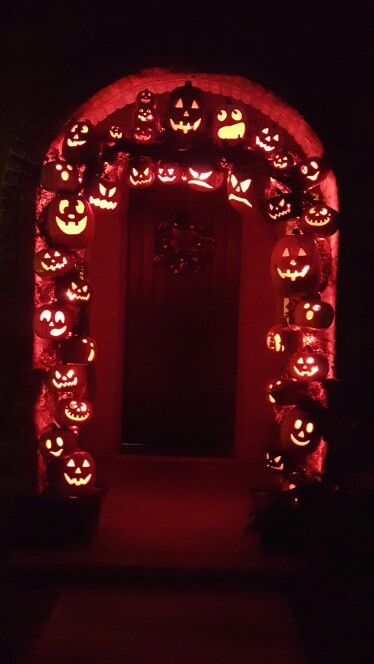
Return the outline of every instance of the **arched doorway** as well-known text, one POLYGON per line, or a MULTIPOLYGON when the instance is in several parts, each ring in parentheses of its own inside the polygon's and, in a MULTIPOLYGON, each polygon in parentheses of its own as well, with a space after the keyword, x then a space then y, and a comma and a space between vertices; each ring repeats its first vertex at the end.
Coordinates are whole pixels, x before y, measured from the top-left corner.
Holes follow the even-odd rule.
MULTIPOLYGON (((235 380, 228 399, 232 405, 232 442, 224 451, 251 463, 257 463, 260 459, 264 445, 275 433, 274 418, 264 398, 264 387, 267 381, 281 369, 279 359, 268 353, 264 339, 268 328, 279 320, 279 305, 272 289, 269 274, 269 262, 276 235, 260 213, 247 224, 245 216, 237 215, 237 229, 240 225, 240 240, 236 239, 236 253, 240 252, 240 273, 237 290, 237 322, 235 356, 235 380)), ((95 382, 92 394, 95 405, 95 420, 81 432, 80 442, 98 457, 114 457, 121 449, 123 426, 124 378, 126 374, 126 346, 131 336, 126 325, 131 323, 127 317, 132 285, 128 280, 128 264, 129 238, 127 221, 132 202, 131 196, 123 199, 121 214, 114 215, 109 223, 97 222, 94 242, 89 250, 90 271, 94 294, 90 310, 90 333, 98 342, 99 352, 97 358, 95 382)), ((112 124, 124 124, 131 122, 136 95, 145 88, 153 90, 162 102, 174 88, 189 80, 203 91, 212 107, 227 96, 245 106, 254 129, 269 124, 276 125, 284 134, 287 148, 300 159, 306 156, 319 156, 324 152, 321 143, 300 115, 262 87, 240 77, 151 70, 135 76, 124 78, 98 93, 74 114, 75 120, 88 119, 102 132, 112 124)), ((335 209, 339 208, 334 174, 330 171, 320 186, 324 202, 335 209)), ((333 259, 332 275, 324 292, 324 298, 334 303, 334 276, 336 268, 337 234, 328 239, 333 259)), ((325 342, 332 357, 334 352, 334 331, 332 326, 325 334, 325 342)), ((50 146, 49 158, 60 149, 63 131, 50 146)), ((37 366, 40 349, 37 344, 34 358, 37 366)), ((215 417, 211 408, 207 417, 215 417)), ((134 339, 138 336, 136 328, 133 332, 134 339)), ((138 375, 135 371, 134 385, 138 375)))

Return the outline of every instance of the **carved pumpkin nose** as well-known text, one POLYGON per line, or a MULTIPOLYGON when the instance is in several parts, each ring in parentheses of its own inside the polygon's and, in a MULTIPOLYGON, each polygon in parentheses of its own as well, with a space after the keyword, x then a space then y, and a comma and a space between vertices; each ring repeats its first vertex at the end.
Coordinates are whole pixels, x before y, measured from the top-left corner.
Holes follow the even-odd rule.
POLYGON ((68 213, 68 218, 70 219, 74 219, 75 217, 75 215, 71 213, 69 215, 68 213))
POLYGON ((81 474, 82 472, 80 468, 78 466, 75 471, 75 474, 81 474))
POLYGON ((298 434, 298 435, 300 438, 304 438, 305 436, 304 432, 302 431, 301 430, 298 434))
POLYGON ((183 114, 184 117, 189 117, 189 114, 187 110, 185 110, 183 114))
POLYGON ((296 262, 293 258, 290 262, 290 265, 295 266, 296 266, 296 262))

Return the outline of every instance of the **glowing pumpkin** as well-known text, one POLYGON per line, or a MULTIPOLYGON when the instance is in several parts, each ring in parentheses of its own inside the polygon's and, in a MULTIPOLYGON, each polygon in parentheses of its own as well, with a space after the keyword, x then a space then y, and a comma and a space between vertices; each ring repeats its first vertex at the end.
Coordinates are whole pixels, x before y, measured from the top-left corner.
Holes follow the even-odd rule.
POLYGON ((213 115, 212 130, 213 140, 218 143, 221 147, 235 147, 243 143, 246 137, 247 131, 247 115, 243 105, 226 98, 224 102, 217 107, 213 115))
POLYGON ((106 137, 106 142, 110 145, 114 145, 124 138, 123 137, 123 131, 120 126, 116 125, 111 125, 108 130, 106 137))
POLYGON ((149 143, 153 142, 156 133, 154 127, 147 125, 142 125, 138 124, 131 132, 131 137, 138 143, 149 143))
POLYGON ((137 106, 154 108, 156 107, 156 95, 152 91, 147 88, 143 90, 142 90, 137 94, 136 99, 136 104, 137 106))
POLYGON ((79 450, 68 455, 63 458, 60 467, 60 471, 58 485, 59 492, 68 496, 80 496, 89 495, 95 485, 96 479, 96 473, 95 464, 92 456, 85 451, 79 450))
POLYGON ((327 377, 329 370, 329 365, 327 357, 321 353, 306 349, 295 354, 290 358, 287 369, 290 376, 300 381, 319 381, 324 379, 327 377))
POLYGON ((117 208, 119 201, 119 188, 117 183, 107 179, 102 178, 94 184, 89 197, 89 202, 93 209, 97 208, 102 211, 112 211, 117 208))
POLYGON ((82 365, 64 364, 61 363, 51 369, 48 374, 48 383, 51 389, 60 395, 70 393, 79 396, 84 393, 86 386, 86 376, 85 369, 82 365))
POLYGON ((335 233, 337 229, 337 214, 335 210, 321 203, 315 203, 309 206, 300 217, 299 224, 300 229, 305 233, 314 233, 318 235, 322 235, 329 236, 335 233))
POLYGON ((178 163, 172 162, 159 161, 157 165, 157 177, 160 182, 165 185, 171 185, 178 184, 181 179, 181 169, 178 163))
POLYGON ((254 139, 254 148, 259 150, 263 152, 268 156, 275 154, 280 151, 281 145, 281 136, 278 127, 274 126, 267 126, 262 129, 258 131, 254 139))
POLYGON ((285 466, 282 451, 279 447, 273 445, 269 445, 265 452, 265 465, 267 469, 277 473, 284 471, 285 466))
POLYGON ((66 275, 74 269, 75 265, 74 257, 70 254, 62 250, 52 249, 47 249, 38 252, 35 256, 33 264, 35 272, 41 277, 56 278, 66 275))
POLYGON ((36 335, 42 338, 57 341, 64 339, 70 336, 74 320, 74 314, 72 309, 59 304, 49 304, 36 309, 33 320, 33 328, 36 335))
POLYGON ((77 167, 60 160, 55 161, 50 161, 43 165, 41 172, 41 186, 45 189, 52 192, 59 192, 63 191, 72 192, 77 192, 81 185, 81 179, 79 171, 77 167))
POLYGON ((156 169, 151 159, 147 157, 136 157, 131 160, 129 168, 129 182, 131 187, 136 188, 146 188, 152 185, 156 177, 156 169))
POLYGON ((187 167, 185 174, 187 179, 187 183, 190 188, 198 191, 202 191, 206 192, 216 190, 222 185, 224 178, 223 172, 216 170, 212 164, 206 163, 187 167))
POLYGON ((228 202, 232 207, 240 212, 248 214, 257 204, 258 200, 262 200, 264 195, 264 190, 267 176, 263 167, 259 162, 248 155, 245 159, 238 160, 228 169, 227 184, 228 202))
POLYGON ((77 446, 77 436, 72 430, 60 428, 56 426, 52 426, 42 433, 38 442, 38 448, 46 462, 51 462, 61 458, 66 455, 76 450, 77 446))
POLYGON ((59 297, 72 305, 82 305, 89 303, 91 296, 91 288, 89 282, 84 277, 78 276, 73 276, 68 279, 61 282, 58 287, 57 292, 59 297))
POLYGON ((293 157, 291 153, 279 152, 275 153, 271 153, 270 160, 271 166, 277 171, 288 173, 293 167, 295 162, 293 157))
POLYGON ((307 300, 300 300, 296 306, 293 315, 293 319, 297 325, 305 326, 315 328, 328 328, 332 323, 334 319, 334 309, 329 303, 321 301, 319 298, 310 298, 307 300))
POLYGON ((276 325, 271 328, 268 332, 266 340, 267 346, 268 349, 273 352, 284 352, 293 353, 302 344, 302 334, 300 329, 294 326, 276 325))
POLYGON ((204 93, 198 88, 194 86, 188 81, 182 86, 178 87, 171 92, 169 96, 164 119, 164 125, 170 135, 182 145, 187 145, 193 137, 199 137, 205 128, 205 112, 204 93))
POLYGON ((84 399, 77 400, 76 398, 67 397, 59 400, 56 406, 56 419, 60 425, 73 427, 80 427, 88 423, 92 419, 93 411, 91 403, 88 400, 84 399))
POLYGON ((95 139, 95 132, 92 123, 87 120, 77 122, 73 121, 66 131, 62 145, 62 154, 65 159, 74 164, 83 164, 91 157, 93 150, 93 146, 95 139))
POLYGON ((63 342, 61 349, 63 362, 67 364, 89 364, 95 360, 97 352, 97 346, 95 341, 89 337, 71 336, 73 337, 63 342))
POLYGON ((80 195, 71 194, 64 196, 56 196, 52 201, 48 207, 46 225, 46 230, 51 242, 60 247, 71 249, 80 249, 85 248, 89 245, 93 238, 94 232, 94 220, 91 208, 87 200, 80 195))
POLYGON ((319 184, 323 180, 327 173, 325 159, 320 157, 311 157, 303 160, 296 165, 296 171, 300 182, 304 190, 311 188, 319 184))
POLYGON ((299 408, 294 408, 286 414, 281 424, 279 444, 281 448, 287 452, 298 451, 302 451, 309 454, 318 446, 321 436, 315 417, 309 411, 299 408))
POLYGON ((273 249, 271 257, 271 275, 274 286, 279 293, 283 295, 301 295, 318 291, 322 278, 322 270, 321 257, 316 244, 311 236, 296 234, 284 236, 278 240, 273 249))

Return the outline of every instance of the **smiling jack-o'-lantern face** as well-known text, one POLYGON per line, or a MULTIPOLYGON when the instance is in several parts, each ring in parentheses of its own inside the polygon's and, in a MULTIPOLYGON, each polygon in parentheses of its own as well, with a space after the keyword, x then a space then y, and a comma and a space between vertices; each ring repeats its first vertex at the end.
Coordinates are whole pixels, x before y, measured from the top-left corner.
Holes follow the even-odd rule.
POLYGON ((337 214, 335 210, 323 204, 315 203, 305 210, 299 221, 299 226, 302 231, 306 233, 315 233, 318 235, 325 235, 329 236, 335 233, 337 229, 336 226, 337 214))
POLYGON ((283 457, 281 451, 278 447, 272 445, 267 448, 265 455, 265 465, 267 469, 276 472, 281 472, 285 469, 283 457))
POLYGON ((52 426, 40 435, 38 447, 43 457, 47 462, 51 462, 61 458, 62 457, 73 452, 77 447, 77 437, 74 432, 70 430, 52 426))
POLYGON ((78 399, 68 397, 59 400, 56 406, 56 418, 59 423, 66 426, 75 427, 80 427, 86 424, 91 420, 93 413, 92 405, 86 399, 76 400, 78 399))
POLYGON ((89 364, 95 360, 97 352, 97 346, 95 341, 89 337, 85 337, 73 336, 73 337, 65 341, 62 346, 62 358, 65 363, 70 364, 89 364))
POLYGON ((166 162, 160 161, 157 166, 157 177, 159 181, 163 184, 167 185, 171 185, 178 184, 181 178, 181 169, 178 163, 172 162, 166 162))
POLYGON ((165 118, 165 126, 172 134, 186 137, 192 135, 197 135, 201 133, 205 124, 204 96, 202 91, 191 84, 191 82, 186 82, 185 85, 177 88, 170 93, 165 118))
POLYGON ((305 409, 295 408, 285 415, 281 425, 280 436, 280 446, 286 451, 302 450, 308 453, 312 452, 318 445, 321 436, 318 430, 318 427, 314 417, 305 409))
POLYGON ((77 192, 81 185, 81 178, 77 167, 62 161, 50 161, 43 165, 41 172, 41 186, 48 191, 57 192, 63 191, 72 192, 77 192))
POLYGON ((303 185, 303 189, 308 189, 314 187, 322 181, 326 174, 326 170, 323 161, 320 157, 310 157, 300 162, 296 167, 299 179, 303 185))
POLYGON ((278 240, 273 249, 271 259, 271 273, 273 284, 279 293, 285 295, 302 295, 317 291, 321 281, 321 258, 315 242, 311 236, 299 235, 286 235, 278 240))
POLYGON ((266 341, 267 345, 267 348, 273 352, 294 352, 300 346, 302 339, 302 333, 298 328, 289 326, 275 325, 268 332, 266 341))
POLYGON ((224 178, 223 173, 215 169, 213 165, 206 163, 208 164, 201 164, 187 167, 185 174, 187 179, 187 183, 190 187, 192 189, 199 191, 212 191, 217 189, 222 185, 224 178))
POLYGON ((259 149, 269 156, 273 153, 275 154, 281 146, 281 138, 279 130, 277 127, 267 126, 258 132, 255 137, 254 144, 255 148, 259 149))
POLYGON ((134 140, 138 143, 152 143, 155 136, 155 131, 154 127, 146 124, 141 125, 139 124, 132 130, 131 135, 134 140))
POLYGON ((155 167, 153 163, 150 158, 146 157, 141 157, 139 158, 134 158, 130 163, 129 178, 130 186, 136 188, 146 188, 152 185, 154 181, 156 176, 156 172, 155 167))
POLYGON ((36 335, 42 338, 58 341, 58 340, 66 338, 70 336, 74 318, 73 310, 57 304, 52 304, 50 305, 46 305, 37 309, 34 315, 33 322, 33 328, 36 335))
POLYGON ((242 105, 236 103, 227 98, 224 103, 219 106, 214 112, 212 128, 213 135, 213 139, 222 146, 235 147, 243 142, 246 136, 247 124, 247 119, 245 110, 242 105))
POLYGON ((83 394, 86 386, 86 378, 85 369, 82 365, 64 364, 58 364, 49 371, 48 380, 50 387, 56 392, 61 395, 71 393, 76 396, 83 394))
POLYGON ((142 124, 142 123, 147 124, 153 124, 155 121, 155 114, 153 109, 149 106, 141 106, 137 108, 136 117, 136 122, 142 124))
POLYGON ((46 250, 43 250, 37 253, 34 258, 34 269, 37 274, 42 277, 54 278, 63 276, 70 272, 74 267, 75 264, 73 256, 61 250, 50 249, 46 250))
POLYGON ((96 480, 96 475, 95 464, 92 456, 87 452, 79 450, 70 454, 63 458, 60 469, 60 478, 58 488, 64 495, 75 496, 87 495, 91 492, 96 480))
POLYGON ((65 248, 78 249, 87 247, 93 238, 94 230, 94 221, 91 208, 86 199, 79 195, 69 195, 65 196, 56 196, 49 205, 47 216, 46 230, 51 240, 56 244, 65 248))
POLYGON ((293 199, 292 195, 288 194, 284 194, 270 198, 267 202, 267 213, 268 217, 271 222, 275 222, 286 221, 294 216, 293 203, 293 199))
POLYGON ((305 350, 291 356, 287 369, 290 376, 302 381, 319 381, 324 379, 327 377, 329 369, 329 365, 327 357, 321 353, 305 350))
POLYGON ((121 128, 117 125, 111 125, 108 131, 107 138, 108 143, 116 143, 121 140, 122 140, 123 136, 123 132, 121 128))
POLYGON ((298 325, 316 328, 328 328, 332 323, 334 319, 334 308, 328 303, 315 298, 304 301, 302 300, 297 303, 293 316, 294 321, 298 325))
POLYGON ((286 172, 291 170, 294 165, 294 160, 293 156, 289 153, 281 152, 271 153, 270 158, 270 162, 272 167, 277 171, 286 172))
POLYGON ((65 135, 62 146, 62 153, 65 158, 75 164, 83 163, 89 154, 91 147, 94 131, 93 127, 90 121, 87 120, 79 122, 73 122, 68 129, 65 135))
POLYGON ((79 305, 89 303, 91 296, 91 288, 89 283, 84 277, 73 276, 59 285, 58 290, 58 295, 68 303, 73 305, 75 304, 79 305))
POLYGON ((306 396, 308 388, 306 382, 300 382, 295 379, 279 378, 275 378, 267 384, 266 391, 269 403, 273 405, 293 405, 298 403, 302 397, 306 396))
POLYGON ((97 208, 104 211, 111 211, 117 208, 119 196, 119 190, 116 182, 105 179, 100 179, 94 186, 89 198, 89 201, 93 208, 97 208))
POLYGON ((152 91, 147 88, 138 93, 136 97, 136 105, 139 107, 146 107, 155 108, 156 106, 156 95, 152 91))

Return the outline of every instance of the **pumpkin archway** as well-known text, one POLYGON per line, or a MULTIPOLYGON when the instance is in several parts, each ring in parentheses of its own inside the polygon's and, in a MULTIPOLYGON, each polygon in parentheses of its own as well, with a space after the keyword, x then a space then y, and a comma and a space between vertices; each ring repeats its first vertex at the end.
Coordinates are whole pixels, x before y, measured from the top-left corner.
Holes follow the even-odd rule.
MULTIPOLYGON (((44 162, 64 158, 72 160, 74 172, 81 180, 81 191, 72 193, 61 184, 53 191, 41 187, 36 203, 37 225, 35 249, 39 256, 50 247, 67 256, 76 283, 87 279, 91 261, 100 262, 104 251, 113 251, 115 267, 111 277, 118 291, 125 251, 118 241, 122 219, 126 214, 129 186, 143 188, 161 181, 156 164, 170 163, 183 176, 183 163, 187 151, 204 162, 223 153, 226 133, 230 140, 227 158, 221 161, 236 204, 242 200, 243 235, 251 232, 246 218, 254 204, 249 194, 258 183, 255 171, 250 170, 250 177, 238 179, 236 173, 247 167, 242 158, 261 159, 271 168, 271 177, 262 188, 268 197, 290 193, 289 169, 285 176, 278 173, 286 163, 294 169, 294 183, 299 197, 305 204, 298 215, 274 225, 276 235, 295 234, 288 241, 298 247, 302 265, 298 273, 292 266, 293 257, 287 248, 290 265, 277 271, 274 279, 283 280, 276 303, 275 324, 293 325, 293 297, 315 296, 322 289, 324 301, 334 308, 338 241, 337 233, 321 239, 317 233, 296 237, 300 216, 306 205, 321 204, 338 211, 337 185, 333 173, 325 167, 323 180, 318 179, 318 189, 302 182, 303 164, 309 162, 318 166, 324 148, 303 118, 293 109, 259 85, 241 77, 153 69, 122 79, 103 89, 79 108, 50 146, 44 162), (218 109, 219 120, 223 118, 221 106, 229 109, 233 120, 245 121, 237 136, 219 126, 217 137, 204 135, 210 125, 205 108, 218 109), (312 287, 305 289, 294 286, 304 271, 311 273, 304 244, 318 253, 318 268, 313 267, 312 287), (91 244, 95 219, 97 228, 101 225, 108 237, 105 248, 98 242, 91 244), (175 149, 184 157, 175 164, 175 149), (91 142, 80 131, 87 126, 91 142), (157 99, 161 100, 161 112, 157 117, 157 99), (241 157, 238 171, 235 166, 237 155, 241 157), (165 123, 165 114, 174 121, 165 123), (274 183, 280 182, 281 192, 274 183), (117 198, 122 187, 122 199, 117 198)), ((122 371, 123 325, 124 310, 111 310, 105 311, 91 310, 91 321, 95 330, 100 317, 101 335, 99 346, 106 363, 105 370, 100 369, 93 402, 98 416, 98 435, 112 441, 111 453, 115 453, 120 434, 120 412, 121 396, 117 393, 122 371), (113 349, 110 356, 104 351, 106 347, 113 349)), ((248 362, 248 335, 245 329, 245 312, 248 307, 249 277, 244 266, 242 273, 238 357, 236 432, 236 451, 248 459, 257 460, 258 452, 248 454, 248 440, 260 436, 265 424, 259 416, 256 430, 250 416, 256 411, 258 402, 254 399, 249 410, 245 395, 254 392, 245 373, 248 362)), ((34 346, 34 367, 46 372, 59 362, 65 362, 68 346, 83 342, 92 331, 88 311, 74 304, 67 312, 73 316, 73 336, 57 345, 36 335, 34 346)), ((312 333, 307 327, 300 334, 303 343, 328 355, 332 377, 334 352, 334 324, 312 333)), ((38 435, 56 422, 55 412, 60 410, 44 383, 36 404, 35 421, 38 435)), ((35 307, 58 305, 56 281, 38 270, 35 277, 35 307)), ((215 169, 205 167, 201 169, 193 168, 195 188, 207 189, 220 186, 223 178, 216 176, 213 186, 208 179, 215 169)), ((84 447, 100 449, 93 442, 89 426, 78 434, 84 447)), ((255 387, 261 395, 269 377, 264 375, 263 384, 255 387)), ((256 206, 260 207, 263 194, 255 191, 256 206)), ((322 384, 318 399, 324 403, 324 393, 322 384)), ((265 339, 268 326, 265 321, 263 332, 265 339)))

